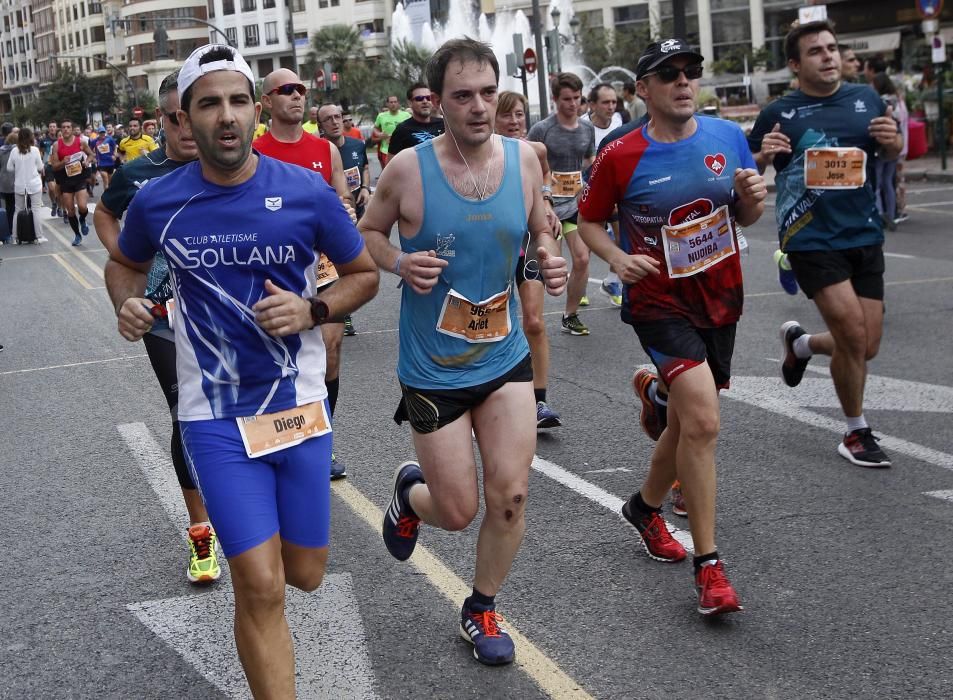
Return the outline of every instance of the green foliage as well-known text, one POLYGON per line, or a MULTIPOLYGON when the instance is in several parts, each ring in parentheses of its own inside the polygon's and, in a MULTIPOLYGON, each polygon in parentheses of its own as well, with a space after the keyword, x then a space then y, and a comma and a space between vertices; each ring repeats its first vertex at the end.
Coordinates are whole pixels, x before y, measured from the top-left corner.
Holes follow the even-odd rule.
POLYGON ((35 124, 44 124, 51 120, 69 118, 78 123, 85 123, 88 112, 101 111, 106 112, 112 107, 116 99, 111 79, 107 78, 89 78, 83 74, 74 72, 71 67, 65 67, 51 84, 45 88, 38 99, 21 109, 20 117, 35 124))
POLYGON ((591 27, 583 29, 579 39, 584 63, 598 72, 603 68, 610 66, 620 66, 634 71, 639 56, 651 39, 649 24, 647 21, 639 26, 631 25, 619 30, 606 29, 601 27, 591 27))
POLYGON ((744 58, 747 57, 749 72, 759 68, 775 69, 773 53, 765 46, 753 50, 750 46, 735 45, 719 59, 711 62, 709 69, 711 73, 716 75, 726 73, 744 73, 744 58))

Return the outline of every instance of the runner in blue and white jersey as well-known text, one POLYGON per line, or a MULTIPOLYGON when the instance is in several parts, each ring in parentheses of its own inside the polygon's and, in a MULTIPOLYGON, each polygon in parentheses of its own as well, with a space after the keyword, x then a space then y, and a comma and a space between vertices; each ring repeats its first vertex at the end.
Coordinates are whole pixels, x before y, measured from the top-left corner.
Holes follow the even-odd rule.
POLYGON ((181 107, 175 115, 196 141, 200 159, 146 185, 130 206, 113 260, 139 275, 136 292, 119 307, 119 331, 127 339, 136 340, 150 329, 153 316, 140 299, 152 258, 160 250, 166 257, 177 304, 172 323, 176 337, 180 419, 184 451, 230 566, 236 602, 235 633, 239 653, 253 696, 292 697, 294 693, 294 653, 283 609, 285 583, 310 592, 320 586, 328 557, 331 435, 324 382, 325 354, 319 324, 342 316, 372 298, 377 289, 378 271, 335 192, 317 175, 253 152, 251 146, 260 108, 255 102, 253 76, 245 60, 230 46, 210 45, 195 50, 179 72, 181 107), (341 279, 316 297, 314 266, 319 249, 335 264, 341 279))

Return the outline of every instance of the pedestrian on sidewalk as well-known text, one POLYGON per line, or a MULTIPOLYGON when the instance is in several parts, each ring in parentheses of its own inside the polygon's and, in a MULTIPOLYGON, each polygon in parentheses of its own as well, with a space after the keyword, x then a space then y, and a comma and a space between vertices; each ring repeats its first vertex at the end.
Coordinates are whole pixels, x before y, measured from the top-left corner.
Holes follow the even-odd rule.
MULTIPOLYGON (((44 165, 38 148, 35 144, 32 129, 25 127, 18 132, 17 145, 9 154, 6 167, 6 173, 13 173, 14 201, 14 213, 29 209, 34 220, 34 229, 38 242, 41 230, 38 214, 32 208, 32 204, 40 201, 42 189, 42 176, 44 165)), ((19 223, 19 217, 15 217, 12 231, 15 238, 19 240, 16 229, 19 223)))

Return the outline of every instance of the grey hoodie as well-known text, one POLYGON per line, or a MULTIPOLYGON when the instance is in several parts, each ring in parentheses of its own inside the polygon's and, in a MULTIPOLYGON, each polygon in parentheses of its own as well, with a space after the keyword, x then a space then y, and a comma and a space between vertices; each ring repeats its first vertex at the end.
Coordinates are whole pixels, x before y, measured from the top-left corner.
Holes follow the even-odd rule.
POLYGON ((12 144, 3 144, 0 148, 0 193, 7 194, 11 194, 15 192, 15 172, 7 170, 7 164, 11 151, 17 147, 12 144))

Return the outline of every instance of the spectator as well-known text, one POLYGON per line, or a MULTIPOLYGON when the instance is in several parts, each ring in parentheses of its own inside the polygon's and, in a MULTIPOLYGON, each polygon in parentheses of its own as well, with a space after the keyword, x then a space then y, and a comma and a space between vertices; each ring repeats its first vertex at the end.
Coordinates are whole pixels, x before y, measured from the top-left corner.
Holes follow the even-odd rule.
POLYGON ((4 122, 0 127, 0 136, 4 141, 0 148, 0 194, 2 198, 7 222, 6 232, 12 232, 15 202, 14 197, 14 175, 6 169, 9 157, 17 142, 17 137, 14 133, 14 125, 9 122, 4 122))
POLYGON ((631 81, 627 81, 623 85, 622 89, 623 101, 630 115, 631 121, 638 121, 646 114, 647 110, 646 105, 636 93, 636 87, 635 83, 631 81))
MULTIPOLYGON (((880 157, 875 164, 875 185, 877 197, 877 209, 889 230, 895 230, 897 217, 895 177, 899 158, 890 160, 880 157)), ((896 88, 885 72, 878 72, 871 78, 871 85, 892 111, 894 119, 900 122, 898 112, 898 97, 896 88)), ((906 145, 906 135, 904 135, 904 145, 906 145)))
MULTIPOLYGON (((30 208, 27 201, 30 197, 31 203, 40 201, 42 189, 42 174, 44 170, 44 164, 38 148, 35 144, 32 129, 24 127, 20 129, 17 136, 16 147, 9 153, 5 172, 13 174, 14 182, 14 196, 16 212, 30 208)), ((41 230, 37 214, 35 209, 32 214, 34 219, 34 231, 38 237, 41 230)))

